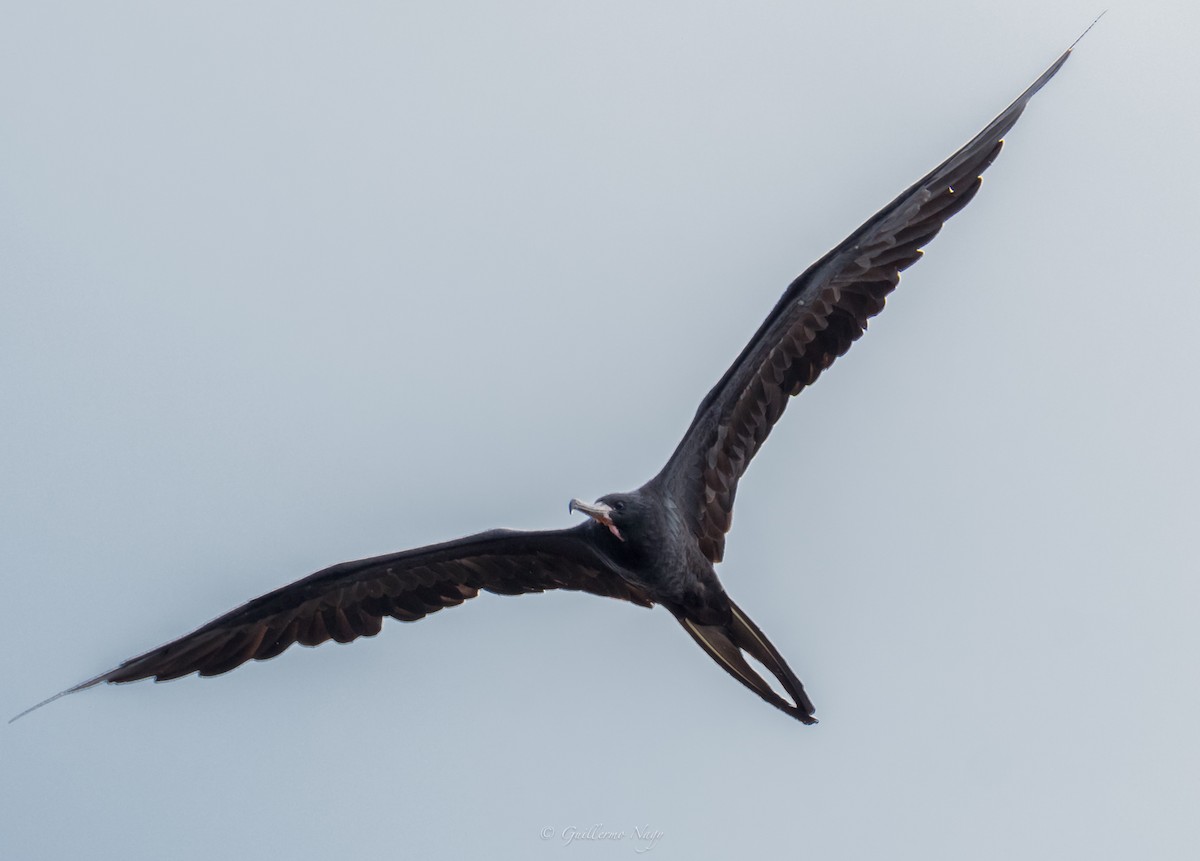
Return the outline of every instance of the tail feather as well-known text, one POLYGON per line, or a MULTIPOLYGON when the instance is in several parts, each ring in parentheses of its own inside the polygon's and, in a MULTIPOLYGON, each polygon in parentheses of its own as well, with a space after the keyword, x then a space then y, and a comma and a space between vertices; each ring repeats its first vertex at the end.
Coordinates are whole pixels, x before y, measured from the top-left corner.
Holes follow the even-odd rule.
POLYGON ((684 628, 703 649, 727 672, 766 701, 806 724, 815 724, 814 707, 804 691, 803 685, 758 627, 731 601, 732 616, 729 623, 721 625, 709 625, 696 622, 677 612, 677 617, 684 628), (770 685, 743 657, 743 651, 765 666, 775 677, 794 702, 789 702, 777 694, 770 685))

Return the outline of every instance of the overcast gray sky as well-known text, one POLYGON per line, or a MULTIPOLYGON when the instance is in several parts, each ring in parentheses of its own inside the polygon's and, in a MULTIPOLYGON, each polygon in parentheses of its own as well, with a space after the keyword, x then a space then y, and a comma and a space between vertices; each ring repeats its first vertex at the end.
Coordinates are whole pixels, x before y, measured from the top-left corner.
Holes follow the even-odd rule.
MULTIPOLYGON (((566 500, 636 487, 660 467, 706 393, 795 274, 967 139, 1033 80, 1103 8, 1093 2, 914 3, 8 3, 0 31, 0 507, 6 615, 0 630, 4 717, 318 567, 492 528, 567 526, 566 500)), ((1193 858, 1198 836, 1196 430, 1200 112, 1199 9, 1194 2, 1116 5, 1025 113, 975 201, 935 239, 863 340, 790 409, 742 482, 722 580, 804 678, 822 723, 805 729, 735 684, 686 638, 668 614, 575 594, 481 599, 353 645, 298 649, 223 677, 89 690, 0 729, 0 845, 6 858, 209 859, 216 857, 636 858, 640 829, 661 833, 650 857, 711 857, 799 848, 812 859, 1193 858), (564 830, 625 835, 565 845, 564 830)))

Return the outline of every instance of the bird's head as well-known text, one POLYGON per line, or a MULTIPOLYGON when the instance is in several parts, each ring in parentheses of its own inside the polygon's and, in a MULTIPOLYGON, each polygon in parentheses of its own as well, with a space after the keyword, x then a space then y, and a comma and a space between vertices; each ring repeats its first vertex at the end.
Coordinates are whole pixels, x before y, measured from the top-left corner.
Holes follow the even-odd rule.
POLYGON ((578 499, 572 499, 569 505, 569 512, 580 511, 607 529, 612 535, 622 542, 637 541, 649 519, 646 501, 638 493, 617 493, 606 495, 590 505, 578 499))

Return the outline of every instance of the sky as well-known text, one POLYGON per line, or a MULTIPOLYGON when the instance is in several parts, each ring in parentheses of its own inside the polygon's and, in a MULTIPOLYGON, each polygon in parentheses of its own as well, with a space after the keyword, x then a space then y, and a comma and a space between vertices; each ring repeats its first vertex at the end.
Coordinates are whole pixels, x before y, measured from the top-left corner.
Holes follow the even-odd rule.
MULTIPOLYGON (((6 716, 328 564, 492 529, 570 526, 567 501, 635 488, 660 468, 704 396, 795 275, 981 128, 1063 51, 1103 8, 1084 2, 903 3, 10 3, 0 35, 0 501, 5 619, 0 629, 0 714, 6 716)), ((0 728, 0 852, 20 859, 399 858, 698 858, 801 853, 815 859, 1193 858, 1200 833, 1195 539, 1200 295, 1190 257, 1200 225, 1200 67, 1196 3, 1114 5, 1020 119, 976 199, 933 240, 863 339, 788 410, 741 483, 721 579, 804 680, 822 723, 806 728, 747 692, 698 650, 667 613, 573 593, 480 599, 351 645, 298 648, 219 678, 93 688, 0 728)))

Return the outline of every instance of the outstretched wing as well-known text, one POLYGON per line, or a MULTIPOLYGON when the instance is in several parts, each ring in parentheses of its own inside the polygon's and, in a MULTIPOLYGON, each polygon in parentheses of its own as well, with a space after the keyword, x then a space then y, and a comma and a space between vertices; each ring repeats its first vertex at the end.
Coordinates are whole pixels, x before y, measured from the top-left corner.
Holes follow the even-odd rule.
POLYGON ((1069 49, 1005 110, 966 145, 888 205, 795 280, 726 373, 703 400, 690 427, 657 479, 683 506, 704 555, 714 563, 721 561, 738 482, 790 399, 811 383, 866 330, 868 319, 883 310, 886 296, 898 285, 900 272, 921 258, 921 248, 939 232, 945 221, 965 206, 980 188, 982 173, 999 154, 1003 136, 1011 129, 1032 97, 1060 69, 1070 55, 1069 49))
POLYGON ((585 538, 587 525, 565 530, 536 532, 496 530, 437 545, 335 565, 251 601, 187 635, 137 657, 34 706, 22 715, 59 697, 105 682, 120 683, 153 677, 160 681, 196 673, 216 676, 251 660, 266 660, 279 654, 295 642, 311 647, 331 639, 342 643, 379 633, 385 616, 409 622, 476 596, 482 590, 507 596, 556 589, 579 590, 649 606, 653 603, 641 589, 626 582, 609 560, 585 538))

